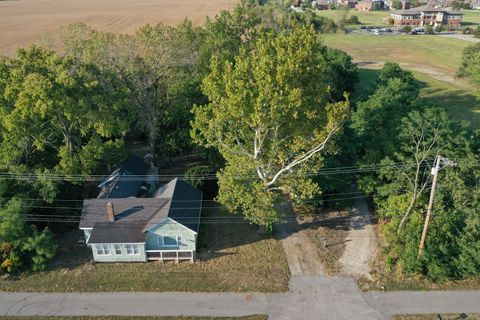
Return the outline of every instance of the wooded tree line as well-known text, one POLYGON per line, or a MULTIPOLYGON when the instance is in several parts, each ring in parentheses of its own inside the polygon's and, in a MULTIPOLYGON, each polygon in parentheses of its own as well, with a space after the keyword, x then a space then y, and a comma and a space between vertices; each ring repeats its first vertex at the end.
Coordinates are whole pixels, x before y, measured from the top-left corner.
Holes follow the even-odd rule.
POLYGON ((43 269, 56 250, 52 234, 41 224, 33 228, 28 218, 35 214, 52 214, 52 210, 38 208, 45 203, 58 207, 56 214, 73 214, 62 210, 59 200, 84 198, 83 175, 105 172, 106 165, 116 165, 127 156, 124 136, 133 130, 143 134, 152 152, 161 157, 169 157, 193 151, 209 159, 211 168, 217 171, 219 190, 217 200, 231 212, 243 214, 248 220, 269 229, 282 219, 281 203, 287 198, 298 203, 321 197, 322 192, 345 190, 355 181, 360 189, 373 197, 377 211, 381 218, 388 266, 407 272, 421 272, 435 279, 476 275, 480 272, 478 139, 467 127, 451 119, 444 111, 419 99, 419 84, 411 73, 390 62, 379 72, 375 85, 366 92, 354 95, 359 72, 349 55, 324 46, 312 20, 283 24, 270 17, 265 9, 252 2, 244 2, 231 12, 224 11, 201 27, 195 27, 187 20, 176 26, 146 26, 129 35, 96 31, 83 24, 70 25, 52 38, 52 43, 61 50, 37 47, 20 50, 15 58, 3 58, 0 62, 0 170, 10 178, 0 180, 0 238, 3 270, 43 269), (458 167, 442 171, 425 253, 417 260, 417 251, 431 180, 430 169, 438 153, 458 162, 458 167), (323 168, 352 167, 361 168, 352 173, 318 175, 323 168))
POLYGON ((377 82, 370 91, 367 99, 358 103, 349 124, 354 136, 354 154, 349 157, 358 159, 357 164, 366 169, 377 164, 375 172, 357 177, 359 189, 373 196, 377 213, 381 218, 381 229, 386 244, 384 248, 387 266, 405 272, 421 272, 435 280, 450 278, 461 278, 478 275, 480 271, 480 243, 479 239, 480 207, 479 134, 472 131, 467 125, 452 119, 446 111, 419 98, 419 84, 410 72, 402 70, 397 64, 387 63, 379 73, 377 82), (457 162, 457 167, 443 169, 439 174, 439 181, 435 198, 432 222, 429 227, 425 253, 417 258, 419 244, 432 182, 431 172, 435 159, 439 154, 457 162))

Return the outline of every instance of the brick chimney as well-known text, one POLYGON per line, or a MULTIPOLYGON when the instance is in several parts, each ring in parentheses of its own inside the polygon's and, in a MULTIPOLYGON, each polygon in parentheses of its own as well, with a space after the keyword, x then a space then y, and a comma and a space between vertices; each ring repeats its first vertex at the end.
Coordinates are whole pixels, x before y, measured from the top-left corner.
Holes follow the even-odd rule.
POLYGON ((108 202, 107 207, 107 213, 108 219, 110 222, 114 222, 115 220, 115 215, 113 205, 111 202, 108 202))

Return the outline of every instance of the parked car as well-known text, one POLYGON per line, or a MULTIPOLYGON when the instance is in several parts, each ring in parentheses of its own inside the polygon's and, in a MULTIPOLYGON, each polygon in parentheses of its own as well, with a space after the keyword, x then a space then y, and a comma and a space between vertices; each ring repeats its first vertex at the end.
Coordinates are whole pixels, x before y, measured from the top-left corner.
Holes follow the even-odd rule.
POLYGON ((413 30, 409 33, 412 35, 416 35, 419 33, 415 30, 413 30))
POLYGON ((367 29, 367 27, 363 25, 359 28, 363 30, 367 29))

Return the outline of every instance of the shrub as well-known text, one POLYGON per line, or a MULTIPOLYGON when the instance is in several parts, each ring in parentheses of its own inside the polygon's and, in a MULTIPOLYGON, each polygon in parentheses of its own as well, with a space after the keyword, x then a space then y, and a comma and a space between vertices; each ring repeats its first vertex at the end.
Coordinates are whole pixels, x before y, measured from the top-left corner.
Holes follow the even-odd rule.
POLYGON ((443 31, 444 31, 444 27, 442 25, 438 25, 435 29, 435 32, 439 33, 443 31))
POLYGON ((359 20, 358 16, 354 15, 350 16, 346 21, 347 24, 361 24, 360 20, 359 20))
POLYGON ((480 38, 480 25, 478 26, 477 27, 473 33, 475 38, 480 38))
POLYGON ((407 33, 411 32, 412 28, 409 26, 404 26, 401 30, 406 33, 407 33))
POLYGON ((196 188, 200 189, 204 186, 205 180, 201 178, 206 175, 211 173, 212 171, 209 167, 205 166, 196 166, 188 169, 185 173, 185 181, 187 182, 196 188))

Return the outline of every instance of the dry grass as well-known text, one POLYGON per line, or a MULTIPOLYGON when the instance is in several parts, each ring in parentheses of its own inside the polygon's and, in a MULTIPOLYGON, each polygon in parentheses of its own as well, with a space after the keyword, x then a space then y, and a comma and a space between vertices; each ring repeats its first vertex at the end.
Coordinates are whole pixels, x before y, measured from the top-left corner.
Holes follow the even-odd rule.
MULTIPOLYGON (((27 273, 0 281, 0 290, 7 291, 52 292, 79 292, 124 291, 177 291, 200 292, 280 292, 288 290, 289 271, 284 251, 281 242, 259 232, 258 228, 246 223, 213 223, 201 225, 199 238, 200 242, 200 261, 193 264, 187 263, 126 263, 122 264, 108 263, 96 263, 89 261, 91 257, 90 249, 75 247, 75 241, 79 234, 72 236, 69 242, 59 241, 64 247, 47 272, 27 273)), ((219 217, 225 214, 213 209, 204 210, 203 215, 219 217)))
POLYGON ((157 317, 135 316, 136 317, 128 316, 0 316, 0 320, 267 320, 269 316, 263 315, 251 315, 253 316, 235 317, 177 317, 163 316, 157 317))
MULTIPOLYGON (((435 320, 439 319, 437 314, 427 314, 425 315, 397 315, 392 317, 392 320, 435 320)), ((443 320, 479 320, 480 318, 480 314, 443 314, 439 315, 441 316, 443 320)))
POLYGON ((230 9, 239 1, 235 0, 186 0, 180 1, 158 0, 88 0, 76 1, 54 0, 20 0, 18 1, 0 1, 0 29, 2 33, 0 39, 0 53, 12 55, 17 47, 28 46, 41 38, 45 33, 54 31, 60 27, 75 22, 82 21, 99 30, 126 33, 132 32, 139 27, 148 23, 153 24, 160 22, 168 24, 175 24, 188 17, 196 26, 204 23, 206 16, 214 17, 221 9, 230 9))

